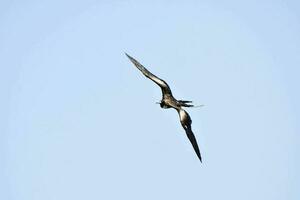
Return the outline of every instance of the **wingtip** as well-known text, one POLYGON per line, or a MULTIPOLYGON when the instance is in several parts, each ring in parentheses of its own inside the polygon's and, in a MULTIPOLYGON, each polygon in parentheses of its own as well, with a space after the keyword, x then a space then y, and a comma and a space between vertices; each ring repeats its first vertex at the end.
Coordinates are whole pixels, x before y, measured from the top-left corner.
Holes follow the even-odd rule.
POLYGON ((125 52, 123 53, 130 59, 132 59, 132 57, 128 54, 125 52))
POLYGON ((132 57, 125 52, 125 54, 133 64, 139 68, 140 63, 132 57))
POLYGON ((198 157, 201 163, 202 163, 202 159, 201 154, 199 155, 197 154, 198 157))

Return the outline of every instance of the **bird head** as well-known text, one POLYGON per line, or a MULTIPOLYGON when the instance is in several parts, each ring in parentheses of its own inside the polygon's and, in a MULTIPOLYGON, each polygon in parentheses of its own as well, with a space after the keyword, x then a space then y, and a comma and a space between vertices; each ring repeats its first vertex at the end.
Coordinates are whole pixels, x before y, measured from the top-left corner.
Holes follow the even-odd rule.
POLYGON ((164 102, 162 101, 158 102, 156 102, 156 104, 160 104, 161 109, 162 108, 166 108, 166 106, 164 102))

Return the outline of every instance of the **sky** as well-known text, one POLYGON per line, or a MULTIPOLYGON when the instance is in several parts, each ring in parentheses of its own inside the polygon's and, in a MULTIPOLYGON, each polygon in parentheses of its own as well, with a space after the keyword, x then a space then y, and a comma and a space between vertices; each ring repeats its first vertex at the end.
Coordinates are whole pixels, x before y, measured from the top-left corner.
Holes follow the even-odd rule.
POLYGON ((299 79, 300 71, 300 2, 295 0, 229 1, 214 0, 210 1, 136 1, 56 0, 48 1, 26 0, 2 1, 0 6, 0 199, 6 200, 125 199, 170 199, 291 200, 299 200, 300 174, 300 135, 299 79), (175 97, 179 99, 192 100, 196 105, 205 104, 202 108, 187 109, 193 121, 192 127, 202 153, 203 163, 199 162, 180 124, 177 112, 172 109, 163 110, 155 103, 161 99, 161 89, 141 74, 126 57, 124 51, 134 57, 152 72, 168 82, 175 97))

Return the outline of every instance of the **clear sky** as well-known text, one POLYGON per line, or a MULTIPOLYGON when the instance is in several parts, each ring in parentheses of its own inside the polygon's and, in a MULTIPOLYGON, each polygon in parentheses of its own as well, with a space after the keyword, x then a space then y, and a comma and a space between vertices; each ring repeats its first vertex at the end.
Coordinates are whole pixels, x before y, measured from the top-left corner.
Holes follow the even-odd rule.
POLYGON ((218 199, 241 200, 300 200, 300 135, 299 81, 300 69, 300 4, 298 0, 192 1, 104 1, 90 0, 74 1, 2 0, 0 4, 0 152, 0 200, 39 200, 126 199, 131 200, 150 199, 197 199, 214 200, 218 199), (193 129, 203 156, 203 165, 199 162, 179 122, 178 115, 174 109, 162 110, 155 102, 161 99, 160 89, 140 73, 125 56, 124 51, 136 58, 151 71, 168 82, 175 96, 179 99, 193 100, 196 104, 205 104, 205 108, 187 109, 193 120, 193 129))

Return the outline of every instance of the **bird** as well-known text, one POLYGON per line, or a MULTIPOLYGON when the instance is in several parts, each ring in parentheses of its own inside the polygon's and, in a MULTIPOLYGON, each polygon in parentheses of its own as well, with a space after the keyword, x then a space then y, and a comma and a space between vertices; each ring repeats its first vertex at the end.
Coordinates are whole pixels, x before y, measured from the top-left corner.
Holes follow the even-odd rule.
POLYGON ((192 101, 182 100, 178 100, 174 97, 170 88, 168 84, 162 79, 153 74, 149 71, 141 64, 134 58, 129 55, 126 52, 125 54, 129 59, 142 73, 145 76, 151 80, 155 83, 161 88, 162 94, 162 98, 160 102, 156 102, 161 105, 160 106, 161 108, 166 109, 173 108, 178 112, 181 125, 185 131, 188 138, 193 147, 194 151, 202 164, 202 159, 200 151, 197 142, 196 138, 192 130, 191 126, 192 122, 191 118, 187 112, 182 108, 185 107, 197 107, 190 103, 192 103, 192 101))

